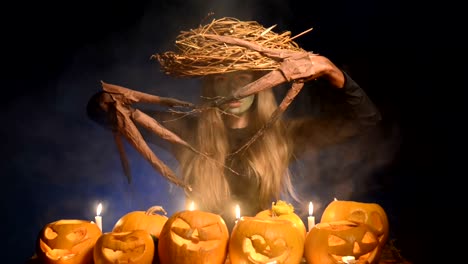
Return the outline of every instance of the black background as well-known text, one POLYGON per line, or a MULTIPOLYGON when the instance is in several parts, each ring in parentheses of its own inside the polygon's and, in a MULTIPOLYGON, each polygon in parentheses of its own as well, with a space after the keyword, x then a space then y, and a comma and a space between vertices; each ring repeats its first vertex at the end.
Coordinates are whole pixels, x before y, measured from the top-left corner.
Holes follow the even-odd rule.
MULTIPOLYGON (((149 59, 152 54, 172 49, 178 31, 196 27, 208 13, 214 12, 216 18, 229 16, 258 21, 266 27, 276 24, 279 31, 288 30, 294 35, 312 27, 313 31, 296 40, 303 48, 326 55, 338 65, 347 67, 356 81, 363 87, 382 112, 385 128, 397 130, 397 142, 393 145, 391 156, 374 176, 379 187, 370 192, 370 199, 383 204, 390 214, 392 235, 405 258, 418 263, 425 257, 427 236, 432 236, 423 223, 429 219, 436 225, 443 210, 439 204, 443 183, 450 180, 449 176, 457 173, 455 167, 446 167, 449 142, 453 144, 460 132, 450 128, 450 138, 446 129, 452 126, 454 117, 460 106, 445 99, 454 94, 454 90, 443 93, 437 88, 432 66, 441 52, 434 40, 443 36, 427 5, 411 8, 406 4, 393 1, 309 1, 306 6, 298 1, 172 1, 66 1, 62 3, 18 3, 2 9, 11 16, 2 16, 3 71, 2 78, 2 133, 3 193, 2 203, 7 239, 7 263, 22 263, 33 255, 37 233, 46 223, 65 218, 93 219, 98 201, 104 201, 104 228, 109 230, 117 218, 129 211, 142 210, 154 204, 163 205, 170 213, 181 208, 182 199, 178 200, 179 190, 169 190, 166 181, 154 174, 153 170, 130 149, 135 178, 133 186, 128 186, 122 174, 111 136, 87 118, 85 109, 88 98, 100 89, 99 80, 122 85, 133 89, 151 91, 163 96, 176 92, 180 98, 190 97, 191 81, 174 82, 160 73, 156 62, 149 59)), ((161 149, 158 155, 169 162, 173 160, 161 149)))

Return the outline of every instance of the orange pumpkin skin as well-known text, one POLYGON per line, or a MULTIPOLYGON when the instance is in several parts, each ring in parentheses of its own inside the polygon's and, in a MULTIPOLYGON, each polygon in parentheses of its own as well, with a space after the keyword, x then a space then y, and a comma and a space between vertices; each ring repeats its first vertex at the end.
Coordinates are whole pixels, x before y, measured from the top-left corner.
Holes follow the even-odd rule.
POLYGON ((133 230, 135 231, 121 232, 113 232, 105 233, 99 237, 94 247, 93 254, 94 264, 111 264, 118 263, 151 264, 153 261, 155 250, 153 239, 150 233, 145 230, 133 230))
POLYGON ((155 237, 158 238, 162 229, 168 218, 167 216, 155 213, 158 211, 162 211, 165 215, 166 213, 163 208, 159 206, 154 206, 145 211, 136 211, 130 212, 120 218, 116 223, 113 228, 112 232, 122 232, 138 230, 140 229, 145 230, 155 237))
POLYGON ((379 249, 379 242, 375 233, 365 224, 357 222, 345 221, 331 221, 333 222, 320 223, 314 226, 307 235, 304 247, 304 256, 308 264, 331 264, 342 263, 342 257, 347 256, 354 256, 359 263, 378 263, 378 257, 376 253, 379 249))
POLYGON ((222 217, 213 213, 196 210, 191 211, 185 210, 173 214, 168 220, 164 226, 160 234, 158 244, 158 255, 161 264, 203 264, 207 263, 214 264, 223 264, 226 260, 229 238, 229 231, 222 217))
POLYGON ((245 216, 240 218, 234 227, 231 236, 229 244, 229 260, 231 264, 266 263, 298 264, 301 260, 304 252, 304 238, 297 228, 292 222, 288 220, 268 218, 250 217, 245 216))
POLYGON ((285 203, 287 202, 282 201, 278 201, 277 203, 272 205, 272 208, 264 210, 256 214, 255 217, 264 218, 275 218, 287 220, 291 221, 294 225, 299 231, 299 232, 303 234, 304 240, 306 237, 307 231, 304 223, 298 215, 294 213, 294 207, 290 204, 285 203))
POLYGON ((380 246, 380 249, 383 249, 388 240, 389 232, 389 225, 388 218, 385 211, 379 204, 373 203, 368 203, 337 200, 330 203, 325 209, 321 218, 321 222, 328 222, 340 220, 345 220, 367 224, 373 231, 373 232, 377 234, 380 246))
POLYGON ((101 235, 102 233, 100 229, 96 224, 89 221, 69 219, 65 219, 46 224, 40 231, 37 241, 37 247, 36 252, 40 263, 49 264, 71 264, 92 263, 93 259, 93 248, 97 240, 101 235))

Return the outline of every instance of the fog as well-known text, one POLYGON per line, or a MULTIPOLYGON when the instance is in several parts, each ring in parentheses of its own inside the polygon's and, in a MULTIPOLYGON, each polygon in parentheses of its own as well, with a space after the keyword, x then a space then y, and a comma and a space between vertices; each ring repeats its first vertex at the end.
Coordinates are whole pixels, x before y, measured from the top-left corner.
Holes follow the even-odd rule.
MULTIPOLYGON (((132 184, 127 183, 111 132, 89 119, 86 114, 86 103, 94 93, 101 90, 101 81, 148 93, 196 102, 199 91, 197 80, 172 78, 164 75, 151 55, 173 49, 175 38, 181 30, 187 30, 214 18, 235 17, 244 20, 256 20, 266 27, 276 25, 277 32, 288 30, 296 35, 312 27, 313 31, 295 40, 305 49, 325 55, 347 70, 383 112, 384 122, 367 137, 328 148, 320 152, 310 151, 292 166, 295 184, 304 204, 295 209, 305 219, 310 199, 315 204, 317 223, 321 212, 332 199, 350 199, 380 203, 388 211, 392 226, 399 227, 399 209, 391 206, 398 202, 390 191, 404 178, 392 169, 400 157, 402 137, 398 91, 392 90, 398 79, 381 79, 387 76, 378 68, 384 65, 380 59, 389 59, 398 53, 382 48, 383 43, 394 43, 397 31, 391 23, 399 4, 378 5, 371 1, 346 2, 312 1, 308 8, 292 1, 191 1, 145 1, 131 4, 109 1, 98 4, 77 2, 69 7, 51 6, 37 4, 28 8, 19 18, 24 20, 26 25, 11 28, 7 51, 12 74, 6 74, 4 83, 10 92, 1 115, 2 121, 4 179, 8 179, 3 194, 3 207, 9 216, 4 219, 11 250, 7 253, 7 263, 22 263, 34 254, 36 235, 45 224, 61 219, 94 219, 98 203, 103 203, 103 230, 110 231, 117 220, 127 212, 146 209, 153 205, 162 205, 170 215, 184 208, 183 191, 178 187, 172 185, 156 171, 129 145, 125 144, 133 176, 132 184)), ((302 90, 287 114, 314 114, 314 107, 306 104, 314 93, 302 90)), ((151 146, 155 154, 173 169, 178 165, 169 152, 156 146, 151 146)), ((392 229, 392 236, 398 236, 397 229, 392 229)))

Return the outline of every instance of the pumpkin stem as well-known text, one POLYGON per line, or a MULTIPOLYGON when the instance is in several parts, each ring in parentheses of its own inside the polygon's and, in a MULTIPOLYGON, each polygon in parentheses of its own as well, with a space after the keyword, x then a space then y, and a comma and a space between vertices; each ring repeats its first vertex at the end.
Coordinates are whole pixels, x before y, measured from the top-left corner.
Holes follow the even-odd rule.
POLYGON ((272 202, 271 211, 272 217, 277 217, 276 211, 274 210, 275 204, 275 202, 272 202))
POLYGON ((162 206, 153 206, 151 207, 147 210, 145 214, 148 215, 152 215, 159 211, 159 212, 163 212, 165 216, 166 214, 167 216, 167 213, 163 208, 162 206))
POLYGON ((294 213, 294 209, 293 205, 281 200, 279 200, 275 203, 272 203, 272 215, 277 216, 290 214, 294 213))

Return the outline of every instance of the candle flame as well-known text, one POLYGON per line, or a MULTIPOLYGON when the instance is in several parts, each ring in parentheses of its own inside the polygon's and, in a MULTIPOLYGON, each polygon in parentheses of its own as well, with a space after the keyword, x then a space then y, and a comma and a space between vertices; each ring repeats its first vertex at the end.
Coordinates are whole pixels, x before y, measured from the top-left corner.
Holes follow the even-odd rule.
POLYGON ((189 209, 190 211, 194 211, 195 210, 195 206, 194 201, 191 201, 190 206, 189 204, 189 209))
POLYGON ((237 204, 235 207, 235 213, 236 219, 239 219, 240 217, 240 206, 237 204))
POLYGON ((98 216, 101 214, 102 210, 102 203, 99 203, 97 207, 96 214, 98 216))
POLYGON ((338 198, 334 197, 334 201, 337 201, 337 199, 338 198))
POLYGON ((311 200, 309 203, 309 216, 312 216, 313 214, 313 204, 311 200))

